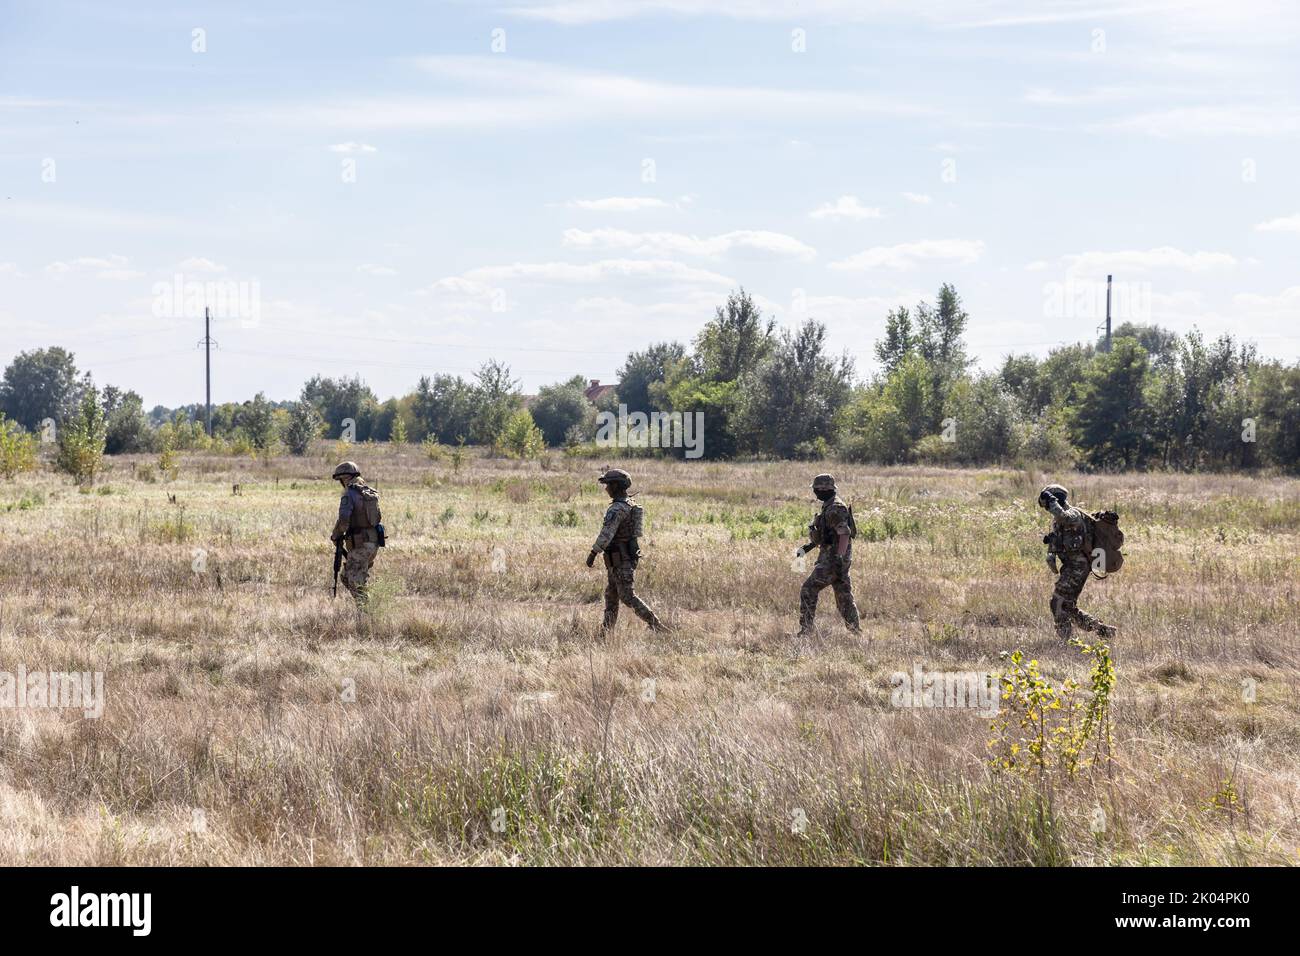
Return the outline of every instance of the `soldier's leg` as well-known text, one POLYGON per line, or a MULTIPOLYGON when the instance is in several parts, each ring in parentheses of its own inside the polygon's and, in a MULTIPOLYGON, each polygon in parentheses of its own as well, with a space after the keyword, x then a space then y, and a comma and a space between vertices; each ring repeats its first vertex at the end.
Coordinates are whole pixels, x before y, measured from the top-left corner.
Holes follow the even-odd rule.
POLYGON ((359 609, 365 610, 369 601, 368 584, 369 575, 377 553, 377 543, 372 541, 354 540, 348 553, 342 575, 345 586, 352 595, 359 609))
POLYGON ((614 627, 617 620, 619 608, 619 595, 615 569, 607 566, 607 583, 604 594, 605 603, 601 629, 608 631, 614 627))
POLYGON ((829 567, 819 561, 813 568, 810 574, 801 587, 800 596, 800 633, 808 633, 813 627, 820 591, 831 583, 831 573, 829 567))
POLYGON ((1060 573, 1054 589, 1051 607, 1058 636, 1067 641, 1072 635, 1073 625, 1077 624, 1086 630, 1093 630, 1097 622, 1089 616, 1080 611, 1077 606, 1077 601, 1090 571, 1090 564, 1084 556, 1068 556, 1063 559, 1060 573))
POLYGON ((846 564, 843 570, 835 572, 832 581, 832 585, 838 610, 850 631, 857 633, 861 631, 859 613, 853 598, 849 566, 846 564))
POLYGON ((616 569, 616 577, 619 599, 625 604, 629 606, 638 617, 656 631, 664 627, 655 614, 635 592, 635 569, 630 565, 625 564, 616 569))
POLYGON ((1078 608, 1077 602, 1082 590, 1088 579, 1089 575, 1085 574, 1075 596, 1072 614, 1074 620, 1080 627, 1086 631, 1098 633, 1105 637, 1113 636, 1116 631, 1114 627, 1103 622, 1078 608))

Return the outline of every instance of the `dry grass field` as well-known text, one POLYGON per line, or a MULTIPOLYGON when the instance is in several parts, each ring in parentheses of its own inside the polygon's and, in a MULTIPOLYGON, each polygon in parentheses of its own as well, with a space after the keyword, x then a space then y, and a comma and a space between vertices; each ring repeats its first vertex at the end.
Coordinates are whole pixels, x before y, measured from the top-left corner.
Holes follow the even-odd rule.
POLYGON ((1184 475, 1098 476, 831 465, 628 462, 648 518, 639 588, 675 632, 655 637, 625 610, 610 639, 598 635, 603 572, 583 565, 606 502, 591 460, 429 462, 419 448, 355 447, 349 453, 381 492, 390 542, 376 565, 374 618, 360 627, 345 595, 330 601, 333 445, 311 459, 183 457, 176 481, 142 480, 153 460, 118 458, 88 494, 49 472, 23 476, 0 489, 0 669, 102 671, 107 701, 100 720, 57 709, 0 709, 0 864, 1300 864, 1300 480, 1184 475), (1080 604, 1122 628, 1114 643, 1113 760, 1071 778, 991 770, 989 719, 969 709, 892 707, 892 672, 1000 670, 1003 652, 1021 648, 1052 680, 1086 679, 1086 658, 1057 642, 1046 612, 1052 584, 1039 540, 1048 523, 1033 501, 1046 476, 1065 484, 1083 506, 1118 509, 1128 536, 1128 564, 1110 581, 1091 581, 1080 604), (848 635, 824 592, 815 639, 795 639, 800 574, 791 557, 814 511, 807 481, 828 466, 857 514, 854 573, 865 638, 848 635))

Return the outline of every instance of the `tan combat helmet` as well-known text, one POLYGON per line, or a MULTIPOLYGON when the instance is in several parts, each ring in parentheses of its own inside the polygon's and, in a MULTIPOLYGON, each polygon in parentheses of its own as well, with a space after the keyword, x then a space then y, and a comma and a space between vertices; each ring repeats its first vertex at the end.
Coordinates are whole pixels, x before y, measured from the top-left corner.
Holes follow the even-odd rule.
POLYGON ((814 492, 827 490, 832 491, 836 491, 836 485, 834 477, 829 474, 820 474, 814 477, 812 484, 812 489, 814 492))
POLYGON ((629 487, 631 483, 631 477, 626 471, 616 468, 607 468, 599 478, 598 482, 606 484, 620 483, 625 489, 629 487))
POLYGON ((360 471, 356 463, 351 461, 343 461, 333 471, 332 478, 337 479, 344 477, 354 477, 360 475, 360 471))

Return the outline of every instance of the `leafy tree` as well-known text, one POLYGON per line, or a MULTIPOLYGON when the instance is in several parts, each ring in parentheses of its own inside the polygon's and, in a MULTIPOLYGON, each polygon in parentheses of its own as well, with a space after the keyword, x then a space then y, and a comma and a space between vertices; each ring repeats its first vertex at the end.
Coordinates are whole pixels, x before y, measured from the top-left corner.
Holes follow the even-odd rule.
POLYGON ((293 404, 290 409, 288 419, 282 431, 282 439, 293 455, 300 456, 308 454, 313 441, 320 437, 324 424, 316 407, 312 402, 304 399, 293 404))
POLYGON ((698 373, 711 382, 733 382, 746 373, 754 370, 770 352, 774 343, 774 320, 764 318, 750 295, 742 288, 737 292, 731 293, 723 306, 716 307, 714 318, 706 324, 695 340, 695 361, 698 373))
POLYGON ((355 424, 354 438, 358 441, 364 441, 378 436, 373 434, 378 408, 378 401, 374 392, 357 376, 334 379, 316 376, 303 385, 301 399, 313 402, 326 425, 328 437, 341 437, 345 420, 352 419, 355 424))
POLYGON ((277 429, 274 414, 275 408, 265 397, 264 393, 260 392, 255 395, 254 399, 244 404, 237 418, 237 427, 247 438, 255 449, 264 450, 271 446, 276 439, 277 429))
POLYGON ((475 444, 494 445, 519 408, 520 398, 517 381, 512 379, 509 366, 494 359, 483 364, 475 375, 475 383, 471 390, 474 409, 470 424, 470 435, 475 444))
POLYGON ((981 375, 973 380, 964 378, 955 383, 950 391, 945 408, 945 416, 953 420, 954 458, 965 463, 1003 462, 1015 457, 1019 450, 1021 434, 1021 417, 1016 401, 997 375, 981 375))
POLYGON ((421 378, 411 402, 411 413, 416 426, 414 438, 421 439, 434 434, 453 439, 470 437, 475 395, 472 387, 459 377, 444 374, 421 378))
POLYGON ((1147 353, 1135 339, 1124 338, 1113 341, 1111 352, 1097 354, 1091 363, 1081 385, 1078 402, 1074 409, 1073 422, 1075 442, 1084 450, 1088 463, 1096 467, 1136 467, 1143 464, 1152 447, 1149 425, 1149 413, 1144 388, 1149 366, 1147 353))
POLYGON ((35 436, 27 432, 16 422, 7 420, 0 412, 0 477, 10 481, 19 473, 34 470, 36 466, 37 454, 37 441, 35 436))
POLYGON ((686 358, 686 347, 679 342, 666 342, 652 345, 643 351, 630 353, 618 372, 619 378, 618 394, 621 402, 627 405, 629 410, 646 412, 659 409, 651 392, 652 386, 665 381, 670 367, 686 358))
POLYGON ((73 354, 59 347, 20 352, 6 368, 0 384, 0 411, 30 431, 36 431, 46 418, 61 422, 76 411, 89 380, 79 378, 73 354))
POLYGON ((541 429, 536 426, 532 417, 527 409, 519 409, 508 419, 499 436, 498 445, 510 456, 520 458, 534 458, 546 447, 541 429))
POLYGON ((913 332, 910 315, 906 307, 900 307, 887 314, 885 337, 875 343, 874 350, 877 358, 883 366, 884 375, 891 374, 905 356, 912 354, 918 343, 913 332))
POLYGON ((547 444, 557 446, 565 443, 572 430, 584 431, 588 440, 594 432, 596 411, 586 397, 584 391, 585 380, 579 375, 567 381, 542 387, 531 409, 531 416, 544 435, 547 444))
POLYGON ((737 394, 734 428, 742 450, 784 457, 807 455, 817 442, 832 433, 835 417, 850 398, 854 365, 846 353, 837 360, 825 354, 826 326, 811 319, 795 332, 782 331, 773 350, 760 366, 742 378, 737 394))
POLYGON ((101 469, 106 440, 106 421, 97 390, 90 386, 83 393, 79 408, 74 415, 66 419, 58 434, 59 449, 56 461, 58 468, 71 475, 79 484, 90 484, 101 469))
POLYGON ((106 386, 103 392, 102 402, 106 418, 106 453, 111 454, 133 453, 151 450, 154 436, 143 408, 142 398, 134 391, 123 392, 112 386, 106 386))
POLYGON ((913 443, 903 416, 882 390, 874 387, 867 387, 860 390, 841 413, 839 447, 842 454, 850 460, 890 464, 904 461, 908 458, 913 443))

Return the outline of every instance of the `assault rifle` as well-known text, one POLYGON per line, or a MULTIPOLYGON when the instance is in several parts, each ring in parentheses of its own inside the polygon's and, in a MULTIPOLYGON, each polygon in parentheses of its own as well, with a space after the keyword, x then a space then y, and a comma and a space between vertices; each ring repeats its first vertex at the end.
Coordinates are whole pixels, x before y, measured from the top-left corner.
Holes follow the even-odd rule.
POLYGON ((333 562, 333 579, 332 598, 337 597, 338 579, 340 571, 347 553, 344 547, 344 536, 339 536, 335 541, 335 550, 333 562))

